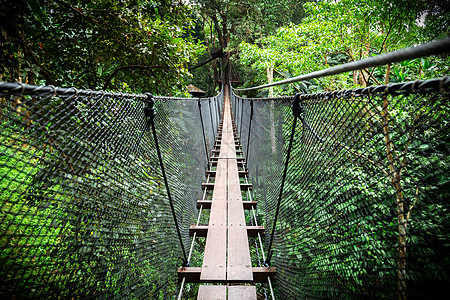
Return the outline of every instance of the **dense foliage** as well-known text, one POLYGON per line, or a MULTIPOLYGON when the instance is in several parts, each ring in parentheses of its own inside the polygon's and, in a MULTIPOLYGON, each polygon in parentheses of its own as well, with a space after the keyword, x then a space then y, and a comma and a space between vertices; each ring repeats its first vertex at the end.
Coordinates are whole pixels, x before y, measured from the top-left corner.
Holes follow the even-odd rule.
POLYGON ((148 91, 155 93, 171 94, 179 92, 182 88, 182 76, 187 70, 187 65, 193 63, 204 47, 194 41, 191 35, 193 26, 189 7, 181 2, 100 0, 96 1, 42 1, 36 0, 24 1, 2 1, 2 8, 0 13, 2 56, 1 81, 19 81, 32 84, 50 84, 64 86, 76 86, 81 88, 130 90, 135 92, 148 91))
MULTIPOLYGON (((306 16, 299 24, 280 27, 273 34, 262 37, 254 43, 242 42, 240 46, 240 62, 257 70, 258 74, 252 81, 244 82, 244 86, 271 82, 274 76, 281 79, 308 73, 346 62, 353 61, 382 53, 388 52, 447 36, 450 20, 448 14, 443 15, 432 10, 436 6, 419 1, 371 1, 363 4, 361 1, 346 0, 335 2, 305 3, 306 16), (434 30, 437 22, 442 26, 430 37, 430 32, 434 30), (446 30, 440 30, 447 24, 446 30), (439 14, 439 18, 434 17, 439 14)), ((276 87, 275 92, 282 94, 291 94, 297 91, 303 92, 340 89, 419 79, 438 77, 448 73, 449 57, 431 57, 375 68, 355 71, 351 74, 344 74, 305 82, 288 87, 276 87)))

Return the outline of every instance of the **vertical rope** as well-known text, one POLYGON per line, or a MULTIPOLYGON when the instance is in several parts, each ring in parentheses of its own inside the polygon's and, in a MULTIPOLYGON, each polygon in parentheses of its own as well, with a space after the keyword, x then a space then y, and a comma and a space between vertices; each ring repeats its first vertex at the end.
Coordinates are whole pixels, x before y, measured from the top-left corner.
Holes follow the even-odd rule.
POLYGON ((182 239, 182 238, 174 207, 166 174, 162 157, 157 137, 156 131, 156 127, 154 123, 154 118, 156 114, 154 107, 154 99, 152 94, 148 93, 147 95, 148 99, 148 106, 144 110, 145 115, 149 118, 149 122, 152 126, 151 125, 159 162, 161 169, 162 174, 167 193, 172 214, 176 228, 179 240, 181 246, 184 259, 183 264, 184 267, 189 265, 188 259, 186 253, 182 239))
POLYGON ((202 115, 201 105, 201 101, 202 100, 198 99, 198 104, 200 116, 201 123, 203 136, 204 144, 205 148, 205 152, 208 165, 209 163, 209 156, 207 144, 205 131, 203 118, 202 115))
POLYGON ((242 98, 241 107, 241 114, 240 118, 241 118, 240 122, 239 133, 239 137, 243 136, 242 135, 242 128, 243 112, 243 104, 244 102, 242 98))
POLYGON ((253 115, 253 105, 254 105, 253 101, 250 101, 251 110, 250 115, 249 127, 248 136, 247 144, 246 155, 246 161, 248 164, 248 156, 250 143, 251 131, 253 115))
POLYGON ((297 94, 294 99, 292 105, 292 107, 294 118, 290 138, 288 149, 287 151, 285 163, 280 191, 277 203, 277 206, 270 239, 268 250, 268 256, 265 263, 266 265, 270 265, 270 261, 273 253, 272 248, 276 225, 279 213, 280 205, 283 193, 289 162, 293 143, 295 133, 295 129, 297 124, 297 120, 300 116, 300 115, 304 110, 302 106, 300 106, 300 94, 297 94))
POLYGON ((215 136, 216 133, 214 125, 213 116, 211 106, 211 98, 208 99, 210 112, 211 119, 211 123, 213 130, 215 136))
POLYGON ((217 112, 216 116, 217 124, 219 124, 220 116, 220 111, 219 107, 220 105, 220 94, 218 97, 217 95, 214 99, 216 106, 217 112))

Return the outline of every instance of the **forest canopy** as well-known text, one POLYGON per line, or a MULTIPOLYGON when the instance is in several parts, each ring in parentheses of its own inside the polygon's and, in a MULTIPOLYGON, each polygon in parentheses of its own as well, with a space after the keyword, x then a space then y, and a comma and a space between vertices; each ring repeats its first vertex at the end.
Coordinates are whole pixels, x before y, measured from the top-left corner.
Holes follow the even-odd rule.
MULTIPOLYGON (((186 94, 185 87, 192 83, 212 95, 216 93, 221 80, 229 75, 230 67, 240 86, 250 86, 282 79, 445 37, 449 35, 449 1, 423 1, 395 0, 381 1, 344 0, 340 1, 194 0, 189 1, 97 0, 93 1, 27 0, 10 1, 2 0, 0 16, 1 69, 1 81, 17 81, 32 84, 47 84, 85 88, 140 92, 149 91, 154 93, 171 95, 186 94)), ((343 75, 279 88, 261 93, 289 94, 300 91, 328 90, 438 76, 448 69, 448 59, 444 57, 433 57, 370 70, 355 71, 351 76, 343 75)))

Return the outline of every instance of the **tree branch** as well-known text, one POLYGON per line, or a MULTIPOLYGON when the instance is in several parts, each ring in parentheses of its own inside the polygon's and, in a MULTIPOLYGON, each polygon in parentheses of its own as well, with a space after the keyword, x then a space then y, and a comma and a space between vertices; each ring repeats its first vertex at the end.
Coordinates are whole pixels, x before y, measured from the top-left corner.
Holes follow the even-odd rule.
POLYGON ((42 66, 38 60, 38 59, 26 41, 23 35, 16 26, 16 25, 9 20, 6 20, 6 22, 9 26, 12 31, 13 31, 13 35, 19 43, 24 51, 25 51, 26 55, 30 57, 32 62, 39 67, 40 70, 42 75, 46 80, 48 84, 54 85, 58 85, 57 83, 50 74, 50 72, 42 66))
POLYGON ((367 75, 368 73, 369 78, 370 78, 376 83, 374 84, 381 85, 382 85, 373 75, 372 73, 365 69, 362 69, 362 71, 364 71, 367 75))
MULTIPOLYGON (((287 78, 287 76, 283 74, 276 69, 274 67, 274 71, 285 78, 287 78)), ((297 90, 297 92, 302 92, 292 83, 290 83, 295 90, 297 90)))
MULTIPOLYGON (((97 26, 97 28, 105 34, 108 35, 111 33, 103 27, 100 23, 100 22, 92 18, 81 11, 70 5, 62 1, 58 0, 54 0, 56 3, 74 12, 91 23, 97 26)), ((112 39, 117 43, 130 49, 133 53, 138 54, 138 52, 132 47, 128 45, 122 41, 113 37, 112 39)))
POLYGON ((191 71, 200 67, 218 58, 223 57, 221 56, 212 56, 212 57, 203 62, 191 67, 188 67, 188 70, 191 71))
MULTIPOLYGON (((328 132, 331 139, 341 147, 348 151, 350 153, 365 160, 378 169, 389 178, 393 179, 393 177, 386 170, 381 167, 383 166, 379 164, 369 158, 368 157, 349 147, 344 144, 337 139, 333 138, 334 135, 331 134, 331 132, 328 132)), ((328 128, 327 124, 324 123, 320 121, 320 123, 325 127, 323 128, 328 128)))
POLYGON ((158 68, 161 69, 167 69, 167 67, 159 65, 148 66, 142 65, 128 65, 130 66, 126 66, 120 67, 113 71, 113 72, 107 79, 104 84, 102 89, 105 90, 108 86, 110 82, 117 73, 123 70, 130 69, 143 69, 150 70, 158 68))

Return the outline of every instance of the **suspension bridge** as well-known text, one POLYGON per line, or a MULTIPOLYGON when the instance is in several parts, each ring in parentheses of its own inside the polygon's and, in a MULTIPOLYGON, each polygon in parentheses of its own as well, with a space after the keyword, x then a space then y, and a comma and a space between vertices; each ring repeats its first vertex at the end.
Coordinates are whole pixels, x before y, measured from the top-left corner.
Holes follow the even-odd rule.
MULTIPOLYGON (((8 298, 58 298, 201 299, 406 298, 414 289, 412 278, 430 265, 425 263, 445 254, 445 237, 437 237, 423 228, 433 219, 434 228, 444 228, 448 218, 448 122, 450 81, 448 77, 338 91, 271 98, 247 98, 236 95, 249 89, 234 89, 226 82, 217 96, 208 98, 180 98, 156 96, 149 94, 131 94, 0 82, 1 114, 0 132, 1 247, 0 296, 8 298), (433 255, 420 252, 424 246, 432 249, 433 255)), ((450 40, 441 41, 327 69, 277 83, 283 84, 357 70, 448 51, 450 40)))

